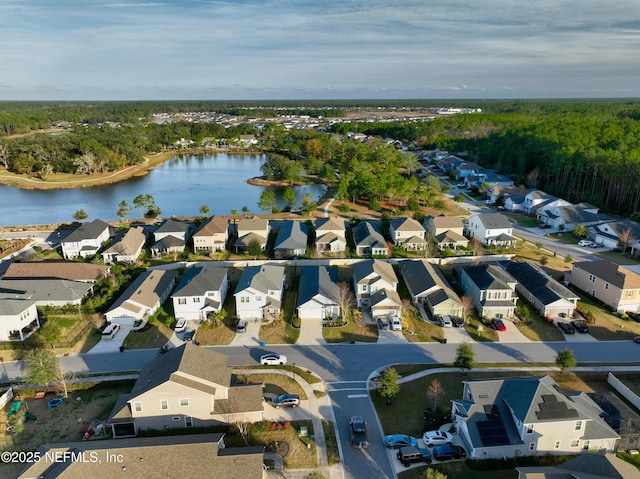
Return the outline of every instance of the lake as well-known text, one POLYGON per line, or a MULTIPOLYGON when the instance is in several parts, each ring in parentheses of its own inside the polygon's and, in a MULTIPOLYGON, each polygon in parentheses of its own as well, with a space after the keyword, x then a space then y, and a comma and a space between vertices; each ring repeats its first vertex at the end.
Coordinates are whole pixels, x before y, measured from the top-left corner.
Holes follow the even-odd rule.
MULTIPOLYGON (((109 185, 82 188, 51 190, 24 190, 0 184, 0 226, 46 224, 73 221, 74 212, 83 208, 89 215, 89 220, 99 218, 105 221, 119 219, 116 213, 119 204, 123 199, 131 205, 135 197, 140 194, 151 194, 162 212, 161 217, 180 216, 198 216, 200 207, 205 203, 211 209, 210 214, 230 215, 232 209, 242 210, 244 205, 253 213, 263 213, 257 205, 261 192, 268 188, 248 184, 245 180, 261 175, 260 167, 266 160, 266 155, 222 154, 211 155, 182 155, 174 157, 145 175, 109 185)), ((326 186, 313 184, 294 187, 298 205, 306 193, 311 193, 316 200, 326 191, 326 186)), ((282 207, 281 195, 283 189, 273 188, 282 207)), ((132 209, 128 218, 140 217, 139 211, 132 209)))

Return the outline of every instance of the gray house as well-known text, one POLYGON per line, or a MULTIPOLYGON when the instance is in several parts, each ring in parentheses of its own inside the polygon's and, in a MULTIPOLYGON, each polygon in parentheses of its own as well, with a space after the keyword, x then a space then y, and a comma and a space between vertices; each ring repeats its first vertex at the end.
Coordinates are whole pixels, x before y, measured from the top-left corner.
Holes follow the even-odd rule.
POLYGON ((106 264, 118 262, 131 263, 135 263, 141 253, 146 240, 146 236, 142 227, 131 227, 123 234, 118 237, 102 252, 102 256, 106 264))
POLYGON ((411 296, 413 304, 425 304, 434 318, 438 316, 447 315, 461 317, 463 313, 461 301, 457 294, 453 290, 440 270, 435 266, 424 260, 404 260, 399 263, 399 269, 411 296))
POLYGON ((539 313, 550 318, 571 317, 580 297, 555 280, 539 267, 530 263, 509 261, 499 263, 517 282, 516 289, 520 296, 532 304, 539 313))
POLYGON ((274 246, 274 255, 275 259, 288 259, 304 255, 306 251, 308 239, 308 229, 306 225, 299 221, 285 221, 279 229, 277 237, 274 246))
POLYGON ((340 293, 338 285, 338 278, 337 269, 333 267, 319 266, 309 266, 302 268, 300 274, 298 295, 297 298, 297 309, 298 315, 301 319, 314 318, 326 319, 327 318, 335 319, 340 316, 340 293))
POLYGON ((371 223, 367 221, 362 221, 351 228, 357 255, 362 256, 386 256, 388 253, 388 247, 384 238, 378 229, 371 223))
POLYGON ((188 223, 171 219, 167 219, 162 225, 155 230, 153 234, 155 242, 151 247, 152 256, 165 256, 174 253, 180 253, 184 251, 192 226, 188 223))
POLYGON ((205 320, 211 314, 221 310, 227 294, 229 282, 227 268, 213 267, 192 267, 187 270, 172 295, 175 319, 181 318, 189 320, 205 320))
POLYGON ((220 424, 227 424, 239 420, 245 422, 254 422, 261 421, 263 417, 262 385, 237 385, 226 356, 190 343, 187 343, 158 357, 145 365, 132 389, 131 393, 120 395, 110 415, 108 422, 112 429, 114 438, 135 435, 141 430, 161 430, 173 428, 205 427, 220 424))
POLYGON ((517 297, 515 290, 517 282, 512 276, 499 266, 483 264, 480 265, 459 267, 453 271, 459 276, 459 282, 465 294, 471 297, 474 305, 479 315, 485 317, 502 317, 513 318, 517 297))

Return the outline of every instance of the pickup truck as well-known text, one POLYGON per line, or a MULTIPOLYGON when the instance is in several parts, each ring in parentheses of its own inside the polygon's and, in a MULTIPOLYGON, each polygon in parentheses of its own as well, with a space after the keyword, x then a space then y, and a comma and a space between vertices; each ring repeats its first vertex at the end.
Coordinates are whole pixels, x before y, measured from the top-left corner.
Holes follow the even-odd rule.
POLYGON ((368 446, 367 436, 366 429, 366 424, 364 420, 361 416, 352 416, 350 419, 350 425, 351 439, 353 447, 358 448, 367 448, 368 446))

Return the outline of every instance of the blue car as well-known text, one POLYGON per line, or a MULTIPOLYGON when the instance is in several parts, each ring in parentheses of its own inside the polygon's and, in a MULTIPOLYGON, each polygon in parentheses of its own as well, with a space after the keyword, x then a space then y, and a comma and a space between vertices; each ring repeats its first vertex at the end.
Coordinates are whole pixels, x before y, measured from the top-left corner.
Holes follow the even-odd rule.
POLYGON ((394 449, 407 446, 412 446, 416 447, 418 443, 416 438, 408 435, 397 434, 395 435, 389 435, 384 438, 385 446, 388 448, 394 449))

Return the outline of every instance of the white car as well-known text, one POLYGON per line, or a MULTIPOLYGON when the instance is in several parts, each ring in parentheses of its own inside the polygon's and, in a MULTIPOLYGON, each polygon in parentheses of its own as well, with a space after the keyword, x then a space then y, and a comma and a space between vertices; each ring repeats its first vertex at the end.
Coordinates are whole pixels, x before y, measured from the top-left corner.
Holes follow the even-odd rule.
POLYGON ((287 364, 287 360, 286 356, 273 353, 272 353, 261 356, 260 361, 261 365, 283 365, 287 364))
POLYGON ((446 315, 440 317, 440 322, 441 326, 446 327, 453 327, 453 323, 450 317, 446 315))
POLYGON ((181 318, 177 320, 174 330, 176 333, 185 331, 187 323, 187 320, 183 318, 181 318))
POLYGON ((423 439, 427 447, 432 447, 440 445, 452 444, 453 438, 451 434, 447 432, 443 431, 433 430, 435 431, 428 431, 424 433, 423 439))
POLYGON ((402 325, 400 320, 399 317, 394 315, 395 316, 391 316, 390 320, 390 324, 391 330, 396 331, 401 331, 402 329, 402 325))
POLYGON ((591 246, 592 244, 592 242, 588 240, 581 240, 577 243, 579 247, 580 246, 583 247, 591 246))

